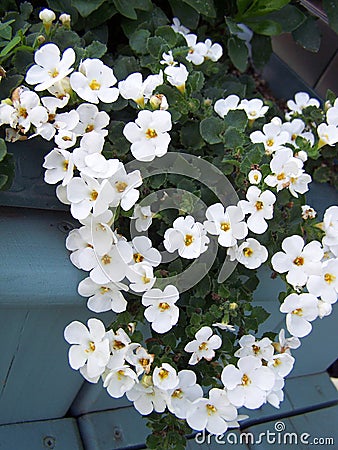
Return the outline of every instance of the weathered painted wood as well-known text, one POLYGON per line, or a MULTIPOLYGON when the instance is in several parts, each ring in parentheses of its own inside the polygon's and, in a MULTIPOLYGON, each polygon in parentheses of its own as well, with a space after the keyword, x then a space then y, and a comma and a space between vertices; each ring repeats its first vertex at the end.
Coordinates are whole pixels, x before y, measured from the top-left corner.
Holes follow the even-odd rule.
POLYGON ((66 419, 31 422, 0 426, 0 450, 46 450, 50 449, 71 450, 83 450, 81 439, 78 430, 76 420, 70 419, 66 419))

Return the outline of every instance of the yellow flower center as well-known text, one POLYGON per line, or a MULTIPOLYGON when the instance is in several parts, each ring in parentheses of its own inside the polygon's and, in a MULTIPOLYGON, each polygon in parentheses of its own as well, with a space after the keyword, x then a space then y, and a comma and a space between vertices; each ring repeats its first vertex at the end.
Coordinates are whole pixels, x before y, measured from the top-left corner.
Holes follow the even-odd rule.
POLYGON ((282 361, 278 358, 276 358, 273 364, 274 367, 277 367, 282 364, 282 361))
POLYGON ((121 381, 122 377, 124 377, 125 373, 122 369, 117 372, 117 377, 119 381, 120 379, 121 381))
POLYGON ((207 404, 206 407, 208 415, 211 415, 217 412, 217 408, 213 405, 211 404, 207 404))
POLYGON ((253 352, 257 355, 260 351, 260 347, 255 345, 252 345, 253 352))
POLYGON ((230 223, 228 222, 222 222, 220 226, 221 230, 226 232, 226 231, 230 230, 231 226, 230 228, 230 223))
POLYGON ((300 256, 299 256, 295 258, 293 262, 296 266, 300 266, 304 265, 304 258, 300 256))
POLYGON ((98 196, 98 192, 95 190, 93 190, 90 195, 90 197, 92 201, 96 201, 96 200, 98 196))
POLYGON ((266 143, 268 147, 272 147, 274 144, 274 140, 272 139, 268 139, 266 142, 266 143))
POLYGON ((68 170, 69 162, 69 160, 65 160, 63 163, 63 170, 66 171, 68 170))
POLYGON ((101 86, 101 84, 95 79, 94 79, 90 82, 89 87, 93 90, 99 90, 101 86))
POLYGON ((285 175, 283 172, 277 175, 277 180, 280 181, 285 179, 285 175))
POLYGON ((180 389, 176 389, 171 396, 174 398, 179 398, 180 400, 183 396, 182 390, 180 389))
POLYGON ((88 124, 85 130, 86 134, 88 132, 90 132, 94 130, 94 126, 93 124, 89 124, 89 126, 88 124))
POLYGON ((151 281, 150 278, 148 278, 145 274, 142 278, 143 283, 146 284, 150 282, 151 281))
POLYGON ((110 288, 102 286, 100 289, 100 292, 102 295, 110 291, 110 288))
POLYGON ((155 138, 158 136, 155 129, 148 128, 145 134, 148 139, 155 138))
POLYGON ((264 206, 264 203, 261 201, 256 201, 255 206, 257 211, 262 210, 264 206))
POLYGON ((326 273, 324 276, 324 280, 329 284, 330 284, 336 280, 336 276, 332 275, 334 274, 326 273))
POLYGON ((94 352, 96 347, 95 346, 94 342, 90 341, 89 343, 89 347, 84 351, 87 353, 89 353, 94 352))
POLYGON ((128 185, 127 183, 120 181, 121 182, 116 182, 115 185, 115 189, 120 193, 124 192, 128 185))
POLYGON ((170 305, 169 304, 165 302, 160 302, 162 303, 159 303, 158 307, 161 311, 162 312, 167 310, 170 309, 170 305))
POLYGON ((207 342, 202 342, 199 346, 199 350, 201 351, 206 350, 208 350, 208 346, 207 342))
POLYGON ((161 368, 159 372, 159 376, 162 380, 166 379, 169 375, 169 371, 163 368, 161 368))
POLYGON ((186 246, 190 246, 193 242, 194 239, 192 235, 187 234, 185 237, 184 242, 184 243, 186 246))
POLYGON ((258 174, 254 174, 254 176, 253 177, 255 181, 258 181, 259 177, 258 174))
POLYGON ((251 381, 249 377, 248 377, 245 373, 242 377, 241 381, 243 382, 241 383, 243 386, 247 386, 251 384, 251 381))
POLYGON ((56 68, 51 71, 49 73, 52 78, 56 78, 59 74, 58 70, 56 68))
POLYGON ((140 358, 139 360, 139 364, 144 368, 145 368, 149 365, 150 361, 149 359, 145 358, 140 358))
POLYGON ((144 257, 139 253, 135 253, 133 256, 133 258, 135 262, 135 263, 139 263, 143 261, 144 259, 144 257))
POLYGON ((101 259, 102 263, 105 265, 106 265, 111 263, 111 257, 109 255, 105 254, 101 259))
POLYGON ((245 247, 243 250, 243 254, 245 257, 249 257, 254 253, 252 249, 249 247, 245 247))
POLYGON ((292 314, 297 315, 301 317, 303 315, 303 311, 302 308, 298 308, 294 310, 293 309, 292 314))
POLYGON ((293 141, 295 141, 297 137, 297 134, 292 134, 291 139, 293 141))
POLYGON ((112 346, 114 350, 120 350, 124 348, 125 346, 126 345, 122 342, 117 340, 114 340, 113 346, 112 346))
POLYGON ((22 107, 20 107, 18 111, 20 117, 24 117, 22 118, 26 119, 28 115, 26 108, 22 107))

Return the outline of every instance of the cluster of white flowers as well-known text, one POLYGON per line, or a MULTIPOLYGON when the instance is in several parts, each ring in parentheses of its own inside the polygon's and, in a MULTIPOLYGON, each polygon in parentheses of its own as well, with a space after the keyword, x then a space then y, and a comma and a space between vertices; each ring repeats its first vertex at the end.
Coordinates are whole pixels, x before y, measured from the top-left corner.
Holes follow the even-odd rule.
MULTIPOLYGON (((136 120, 125 124, 123 134, 130 143, 131 154, 137 161, 148 162, 166 155, 171 141, 172 120, 167 99, 156 89, 167 82, 183 93, 189 73, 184 64, 175 62, 172 51, 163 54, 160 63, 167 68, 144 79, 141 73, 132 73, 118 83, 113 70, 98 59, 85 59, 75 68, 76 55, 71 47, 62 53, 54 43, 47 43, 35 52, 35 63, 27 72, 26 83, 35 86, 34 91, 22 86, 16 89, 11 97, 0 104, 0 124, 9 125, 8 138, 14 140, 39 135, 48 141, 54 139, 54 148, 44 157, 45 182, 57 185, 56 194, 62 203, 69 204, 71 215, 81 223, 81 227, 71 231, 66 241, 71 261, 76 267, 90 273, 78 286, 78 294, 88 298, 88 308, 96 313, 111 311, 118 313, 126 311, 128 305, 124 293, 130 291, 141 296, 145 319, 156 333, 163 334, 172 329, 179 320, 179 292, 176 286, 169 284, 162 290, 156 287, 155 269, 163 259, 148 237, 139 236, 129 241, 112 228, 114 220, 113 208, 121 207, 126 212, 134 207, 132 219, 138 232, 148 231, 154 217, 150 207, 137 204, 142 178, 139 169, 129 173, 119 159, 108 159, 102 154, 110 118, 106 111, 100 111, 97 105, 115 102, 119 96, 134 103, 138 109, 136 120), (80 100, 77 108, 72 109, 69 101, 77 95, 80 100), (48 90, 47 97, 36 94, 48 90), (66 107, 68 112, 58 112, 66 107)), ((177 370, 166 362, 154 367, 154 356, 139 344, 134 342, 122 328, 106 331, 103 322, 89 318, 88 327, 76 320, 66 327, 64 335, 69 345, 69 364, 90 382, 96 383, 101 379, 109 395, 116 398, 126 395, 142 415, 168 410, 196 430, 205 430, 219 435, 246 417, 238 415, 238 407, 255 409, 267 402, 278 408, 283 398, 284 379, 292 369, 294 361, 289 349, 300 346, 299 338, 311 332, 311 322, 330 313, 338 295, 338 205, 326 210, 322 225, 323 241, 306 243, 301 236, 290 236, 283 241, 282 250, 272 256, 271 262, 275 271, 286 275, 286 280, 296 291, 286 297, 280 309, 286 316, 287 329, 292 336, 286 339, 282 329, 278 342, 246 335, 239 340, 238 363, 224 366, 218 388, 211 389, 206 398, 193 370, 177 370)), ((296 137, 306 139, 312 146, 317 139, 318 145, 338 143, 338 103, 327 110, 327 123, 319 125, 316 138, 301 119, 302 110, 308 106, 318 107, 317 101, 300 92, 288 105, 291 111, 284 124, 278 117, 250 135, 251 143, 263 144, 267 157, 271 156, 270 173, 263 179, 260 167, 253 167, 249 174, 246 198, 234 205, 212 204, 207 208, 204 223, 197 222, 192 216, 178 217, 164 233, 163 247, 170 253, 177 251, 182 258, 195 259, 207 250, 211 239, 206 235, 216 236, 220 246, 226 248, 230 260, 235 260, 249 269, 256 269, 269 259, 268 249, 250 234, 261 235, 266 232, 274 213, 276 195, 267 186, 278 191, 288 188, 294 197, 307 192, 311 178, 302 168, 308 156, 297 147, 296 137)), ((229 323, 215 323, 216 331, 208 326, 201 327, 184 349, 190 366, 197 366, 202 360, 218 362, 217 352, 223 345, 220 330, 237 331, 229 323)), ((222 47, 207 39, 203 44, 174 18, 173 29, 184 36, 189 48, 186 59, 197 66, 206 60, 217 61, 222 55, 222 47)), ((241 99, 235 95, 215 101, 214 110, 222 119, 232 110, 244 110, 250 125, 267 114, 268 108, 260 99, 241 99)), ((39 16, 47 28, 55 19, 55 13, 45 9, 39 16)), ((316 212, 306 204, 300 213, 304 219, 313 218, 316 212)))

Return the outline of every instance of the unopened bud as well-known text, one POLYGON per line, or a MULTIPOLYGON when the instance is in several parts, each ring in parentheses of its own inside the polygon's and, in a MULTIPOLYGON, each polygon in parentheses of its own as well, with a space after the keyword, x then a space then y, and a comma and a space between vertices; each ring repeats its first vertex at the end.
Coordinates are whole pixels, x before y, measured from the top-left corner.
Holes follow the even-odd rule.
POLYGON ((63 26, 66 28, 70 29, 71 17, 69 14, 64 13, 60 15, 59 19, 63 26))
POLYGON ((236 310, 238 308, 238 304, 235 302, 233 302, 229 304, 229 309, 232 310, 236 310))
POLYGON ((41 21, 42 21, 45 28, 47 34, 49 33, 52 23, 56 18, 56 16, 54 12, 51 10, 46 8, 41 11, 40 10, 39 17, 41 21))
POLYGON ((153 95, 150 99, 150 104, 153 109, 167 110, 169 106, 166 98, 165 95, 161 94, 155 94, 157 95, 153 95))
POLYGON ((37 38, 37 41, 40 45, 44 43, 46 39, 45 38, 43 35, 39 35, 37 38))
POLYGON ((204 105, 208 107, 212 105, 212 100, 208 98, 204 100, 204 105))

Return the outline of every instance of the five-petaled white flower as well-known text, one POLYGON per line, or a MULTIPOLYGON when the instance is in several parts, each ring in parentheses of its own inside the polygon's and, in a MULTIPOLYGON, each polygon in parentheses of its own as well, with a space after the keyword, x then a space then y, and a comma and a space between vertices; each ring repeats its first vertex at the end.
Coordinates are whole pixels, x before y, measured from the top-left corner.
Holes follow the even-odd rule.
POLYGON ((181 370, 178 374, 178 378, 179 380, 177 386, 168 394, 170 395, 168 405, 168 409, 177 417, 181 419, 185 419, 191 409, 192 403, 199 398, 203 397, 203 391, 201 387, 197 382, 196 374, 190 370, 181 370))
POLYGON ((326 302, 332 304, 336 302, 338 298, 338 259, 332 259, 323 263, 320 275, 311 275, 308 280, 307 285, 308 292, 318 297, 321 297, 321 300, 326 302))
POLYGON ((272 359, 274 352, 274 347, 272 346, 272 342, 269 338, 265 337, 260 340, 256 340, 254 336, 250 335, 245 335, 240 338, 239 343, 241 348, 235 352, 234 356, 241 358, 247 356, 253 356, 257 358, 264 359, 265 361, 269 361, 272 359))
POLYGON ((187 352, 192 354, 189 361, 189 365, 195 365, 203 358, 208 361, 212 360, 215 355, 215 350, 219 348, 222 344, 221 338, 217 335, 213 335, 213 332, 211 328, 207 326, 203 326, 195 335, 195 339, 187 344, 184 349, 187 352))
POLYGON ((317 299, 314 295, 307 293, 298 294, 294 293, 287 296, 280 308, 280 311, 287 314, 286 319, 286 325, 288 330, 292 335, 300 338, 306 336, 311 332, 312 328, 311 322, 318 317, 317 299))
POLYGON ((185 84, 187 80, 189 73, 186 67, 181 63, 180 63, 179 67, 171 65, 165 68, 164 72, 167 76, 167 79, 170 84, 174 86, 181 92, 185 92, 185 84))
POLYGON ((88 297, 87 305, 90 310, 97 313, 111 311, 118 313, 125 311, 127 306, 127 302, 122 294, 121 290, 128 291, 128 287, 122 283, 114 282, 107 283, 103 285, 93 282, 91 278, 87 277, 79 283, 78 291, 81 296, 88 297))
POLYGON ((137 203, 134 207, 134 209, 133 216, 130 218, 135 220, 135 227, 138 232, 145 231, 149 228, 152 223, 153 214, 150 206, 142 206, 138 204, 137 203))
POLYGON ((164 333, 168 331, 177 323, 179 316, 179 309, 175 304, 179 297, 179 293, 176 287, 172 285, 167 285, 162 292, 159 288, 151 289, 144 294, 142 298, 142 304, 147 308, 144 312, 145 317, 151 324, 152 329, 158 333, 164 333))
POLYGON ((252 231, 257 234, 263 234, 267 230, 268 226, 266 220, 272 219, 273 215, 273 206, 276 200, 275 196, 270 190, 262 191, 257 187, 255 186, 250 186, 246 194, 247 201, 243 200, 239 201, 238 204, 241 207, 245 214, 251 214, 247 221, 248 228, 252 231))
POLYGON ((247 116, 250 121, 254 121, 260 117, 264 117, 269 108, 268 106, 264 106, 263 101, 259 99, 250 99, 252 100, 243 99, 239 104, 237 109, 242 109, 246 112, 247 116))
POLYGON ((44 45, 38 50, 35 53, 34 58, 35 64, 27 71, 26 78, 26 82, 29 84, 35 85, 35 91, 42 91, 49 88, 53 85, 61 80, 71 73, 75 69, 71 68, 75 61, 75 51, 71 48, 67 48, 60 59, 60 51, 56 44, 49 43, 44 45))
POLYGON ((223 118, 227 115, 230 110, 236 110, 238 107, 240 100, 240 99, 237 95, 233 94, 230 95, 224 99, 219 99, 215 102, 214 107, 215 112, 222 118, 223 118))
POLYGON ((254 238, 247 238, 246 241, 241 244, 236 250, 235 257, 237 260, 239 262, 249 269, 255 269, 259 267, 267 260, 268 256, 268 252, 266 248, 262 245, 254 238))
POLYGON ((160 367, 156 367, 153 372, 152 379, 154 386, 164 390, 168 390, 173 389, 177 386, 179 381, 176 370, 168 363, 163 363, 160 367))

